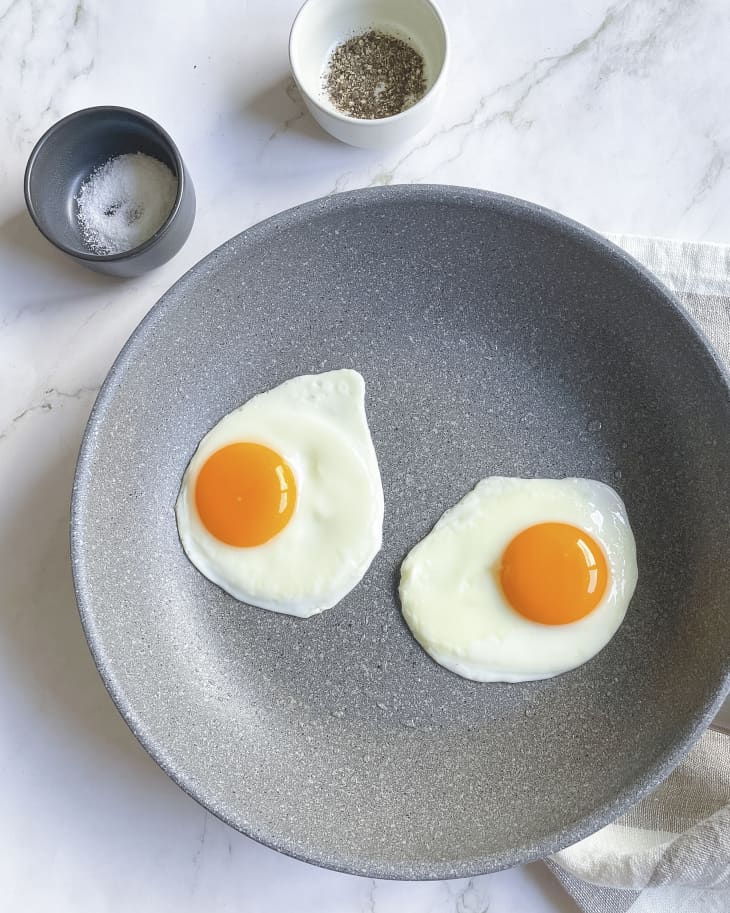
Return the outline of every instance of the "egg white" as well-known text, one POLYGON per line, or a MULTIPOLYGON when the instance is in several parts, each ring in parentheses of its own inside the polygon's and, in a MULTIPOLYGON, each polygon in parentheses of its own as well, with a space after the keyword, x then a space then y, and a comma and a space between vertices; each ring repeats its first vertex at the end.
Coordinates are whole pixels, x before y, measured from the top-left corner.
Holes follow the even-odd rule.
POLYGON ((377 459, 368 427, 364 405, 365 384, 360 373, 350 370, 341 370, 297 377, 254 397, 219 421, 202 439, 185 472, 175 507, 180 541, 189 559, 205 576, 242 602, 278 612, 305 617, 324 611, 339 602, 360 580, 382 545, 383 493, 377 459), (210 534, 201 522, 195 504, 195 484, 202 465, 216 450, 238 441, 259 443, 274 450, 287 461, 295 477, 298 495, 294 512, 285 528, 263 545, 245 548, 227 545, 210 534))
POLYGON ((418 642, 434 660, 457 674, 472 680, 514 682, 547 678, 573 669, 591 659, 607 644, 623 620, 637 582, 636 547, 624 505, 616 491, 601 482, 576 478, 558 480, 493 477, 484 479, 455 506, 446 511, 429 534, 412 549, 402 564, 399 592, 404 618, 418 642), (580 620, 564 625, 544 625, 528 620, 513 610, 502 593, 497 572, 505 548, 520 531, 542 522, 564 522, 585 530, 603 547, 609 574, 606 592, 596 609, 580 620))

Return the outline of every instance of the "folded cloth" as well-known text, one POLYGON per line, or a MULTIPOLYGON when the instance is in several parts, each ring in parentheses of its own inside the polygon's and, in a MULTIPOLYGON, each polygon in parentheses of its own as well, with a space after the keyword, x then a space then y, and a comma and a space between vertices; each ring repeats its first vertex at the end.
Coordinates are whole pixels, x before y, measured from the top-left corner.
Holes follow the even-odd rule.
MULTIPOLYGON (((730 733, 708 730, 671 775, 654 792, 613 823, 548 860, 549 866, 583 912, 593 913, 730 913, 730 733)), ((730 246, 613 235, 612 239, 657 275, 699 324, 726 366, 730 369, 730 246)))
POLYGON ((730 909, 730 736, 718 731, 707 731, 686 758, 659 788, 612 824, 555 856, 547 863, 584 913, 728 913, 730 909))

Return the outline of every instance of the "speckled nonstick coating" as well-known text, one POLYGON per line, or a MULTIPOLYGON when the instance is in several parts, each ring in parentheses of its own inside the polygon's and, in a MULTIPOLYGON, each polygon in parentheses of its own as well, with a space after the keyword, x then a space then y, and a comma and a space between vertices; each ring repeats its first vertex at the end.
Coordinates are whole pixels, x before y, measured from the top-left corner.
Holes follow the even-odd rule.
POLYGON ((474 875, 550 854, 602 826, 667 775, 713 715, 727 689, 729 668, 730 406, 726 378, 696 329, 662 287, 629 257, 586 229, 544 209, 480 191, 440 186, 400 186, 357 191, 313 202, 276 216, 229 241, 183 276, 143 321, 117 360, 98 398, 81 451, 73 496, 72 556, 80 613, 97 665, 121 713, 147 750, 182 787, 222 819, 261 842, 313 863, 370 876, 419 879, 474 875), (625 500, 638 545, 639 584, 625 622, 611 643, 584 667, 554 679, 517 685, 479 684, 461 679, 433 663, 412 639, 400 615, 395 588, 401 559, 443 513, 481 478, 492 474, 595 478, 614 484, 625 500), (178 543, 173 508, 180 478, 197 442, 220 417, 253 395, 298 374, 347 366, 360 370, 367 381, 367 409, 385 488, 384 546, 363 581, 338 607, 305 621, 240 605, 196 572, 178 543))

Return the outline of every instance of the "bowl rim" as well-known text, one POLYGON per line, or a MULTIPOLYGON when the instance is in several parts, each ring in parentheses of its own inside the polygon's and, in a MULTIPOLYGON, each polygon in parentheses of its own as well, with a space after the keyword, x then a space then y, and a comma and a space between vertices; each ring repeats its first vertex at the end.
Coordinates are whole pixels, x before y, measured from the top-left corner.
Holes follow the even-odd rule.
POLYGON ((167 233, 180 209, 187 185, 185 166, 178 148, 166 130, 152 118, 141 112, 124 106, 100 105, 80 109, 58 120, 45 131, 35 144, 27 162, 24 175, 24 193, 27 209, 36 227, 45 238, 58 249, 76 259, 99 263, 107 263, 123 261, 144 253, 151 248, 167 233), (153 129, 168 147, 177 169, 177 192, 170 212, 162 224, 150 238, 130 250, 109 254, 98 254, 91 251, 77 250, 61 242, 46 230, 38 214, 31 190, 31 181, 36 161, 46 143, 54 136, 77 120, 110 113, 111 112, 122 112, 142 122, 153 129))
POLYGON ((307 101, 320 112, 344 124, 359 125, 366 129, 375 129, 378 125, 395 123, 406 118, 415 110, 421 108, 426 101, 434 97, 440 89, 445 79, 450 59, 450 37, 444 16, 435 0, 421 0, 434 14, 441 28, 444 41, 444 57, 436 79, 424 94, 412 105, 396 114, 380 118, 359 118, 339 112, 336 108, 323 106, 320 101, 308 91, 294 62, 293 50, 297 40, 295 32, 305 9, 322 0, 304 0, 293 21, 290 31, 288 45, 288 54, 291 71, 299 91, 305 96, 307 101))
MULTIPOLYGON (((190 270, 175 282, 141 320, 115 359, 99 391, 83 435, 72 488, 69 532, 73 584, 82 627, 99 674, 117 709, 140 744, 179 787, 221 821, 266 846, 298 860, 348 874, 388 880, 439 880, 474 877, 545 858, 588 836, 618 817, 659 785, 680 762, 710 724, 730 692, 730 651, 721 674, 721 678, 713 695, 688 718, 682 735, 656 753, 653 763, 609 800, 578 820, 568 821, 562 828, 518 846, 454 862, 396 864, 351 855, 334 861, 330 855, 300 848, 288 842, 282 831, 250 824, 243 828, 221 802, 211 802, 193 778, 170 759, 165 746, 156 742, 137 709, 128 700, 113 663, 109 663, 95 628, 95 619, 86 593, 84 549, 81 530, 85 486, 107 404, 114 396, 136 341, 164 317, 169 292, 187 279, 190 270)), ((527 220, 553 226, 577 241, 584 241, 630 269, 662 296, 667 306, 690 331, 702 348, 702 356, 712 364, 730 400, 730 375, 696 320, 680 305, 675 295, 646 267, 603 235, 560 213, 522 199, 475 188, 452 185, 414 184, 362 188, 309 201, 275 214, 240 233, 250 241, 261 238, 294 220, 298 223, 334 209, 350 209, 378 202, 396 206, 403 201, 497 206, 527 220)), ((191 268, 209 267, 234 238, 228 239, 191 268)))

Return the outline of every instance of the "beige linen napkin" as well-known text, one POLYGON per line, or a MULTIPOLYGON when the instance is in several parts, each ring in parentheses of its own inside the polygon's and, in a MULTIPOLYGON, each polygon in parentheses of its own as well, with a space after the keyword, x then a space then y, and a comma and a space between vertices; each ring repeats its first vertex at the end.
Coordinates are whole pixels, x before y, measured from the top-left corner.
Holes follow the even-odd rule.
MULTIPOLYGON (((626 814, 592 836, 557 854, 547 863, 583 912, 595 913, 730 913, 730 733, 709 730, 665 782, 626 814)), ((726 365, 730 369, 730 246, 613 235, 612 240, 644 264, 663 281, 698 322, 726 365)), ((730 711, 725 710, 719 725, 730 727, 730 711)))

